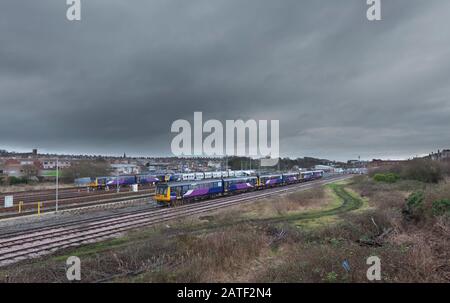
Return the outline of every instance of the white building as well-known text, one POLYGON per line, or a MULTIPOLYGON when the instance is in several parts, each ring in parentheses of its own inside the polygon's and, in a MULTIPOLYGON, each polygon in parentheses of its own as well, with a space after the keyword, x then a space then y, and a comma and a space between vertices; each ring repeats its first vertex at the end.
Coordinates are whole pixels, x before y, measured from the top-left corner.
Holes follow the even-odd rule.
POLYGON ((114 170, 114 174, 124 175, 131 174, 139 174, 140 172, 139 166, 132 164, 111 164, 112 169, 114 170))
MULTIPOLYGON (((43 170, 49 170, 56 169, 57 163, 57 161, 55 160, 41 160, 43 170)), ((58 160, 58 167, 62 169, 67 168, 71 166, 71 162, 67 160, 58 160)))
POLYGON ((325 172, 333 172, 335 171, 335 167, 324 165, 315 165, 314 169, 317 170, 323 170, 325 172))

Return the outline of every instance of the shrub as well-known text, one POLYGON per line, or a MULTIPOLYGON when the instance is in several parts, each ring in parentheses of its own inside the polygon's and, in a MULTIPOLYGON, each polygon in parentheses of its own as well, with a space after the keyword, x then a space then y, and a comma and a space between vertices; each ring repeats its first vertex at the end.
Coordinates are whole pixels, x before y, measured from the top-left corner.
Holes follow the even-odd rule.
POLYGON ((28 183, 28 182, 27 178, 20 178, 12 176, 10 177, 8 177, 8 183, 11 185, 24 184, 28 183))
POLYGON ((375 181, 379 182, 394 183, 398 181, 400 177, 399 176, 398 174, 392 173, 385 173, 387 174, 378 173, 373 177, 375 181))
POLYGON ((440 216, 445 214, 448 212, 450 212, 450 200, 448 199, 441 199, 443 200, 438 200, 433 202, 432 205, 432 211, 433 215, 438 216, 440 216))
POLYGON ((424 197, 424 192, 422 191, 417 191, 411 194, 410 194, 406 200, 406 206, 403 212, 406 216, 407 220, 413 218, 418 219, 420 215, 421 215, 423 211, 424 197))
POLYGON ((423 191, 418 191, 409 195, 409 196, 407 199, 406 204, 408 208, 413 209, 421 208, 423 205, 424 198, 424 194, 423 191))
POLYGON ((450 174, 450 164, 437 161, 433 161, 429 159, 414 159, 398 165, 384 167, 373 169, 368 174, 373 177, 375 181, 392 183, 396 181, 400 178, 406 180, 414 180, 429 183, 437 183, 443 179, 445 175, 450 174))
POLYGON ((408 161, 403 167, 399 176, 404 179, 416 180, 428 183, 437 183, 443 179, 443 172, 441 166, 442 164, 436 161, 429 160, 425 159, 413 159, 415 160, 408 161))
POLYGON ((332 271, 332 272, 327 273, 325 278, 324 279, 325 282, 331 283, 335 283, 338 279, 338 274, 336 272, 332 271))

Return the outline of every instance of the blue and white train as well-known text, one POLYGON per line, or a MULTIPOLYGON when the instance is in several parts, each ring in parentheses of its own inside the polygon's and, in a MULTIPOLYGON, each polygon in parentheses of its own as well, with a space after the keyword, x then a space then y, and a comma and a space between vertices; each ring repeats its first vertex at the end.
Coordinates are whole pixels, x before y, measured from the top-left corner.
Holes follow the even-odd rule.
POLYGON ((227 177, 219 179, 205 180, 199 180, 175 182, 158 183, 156 188, 155 199, 159 204, 172 205, 194 200, 211 198, 224 195, 263 189, 274 187, 315 180, 323 177, 324 171, 308 171, 306 172, 299 172, 251 176, 233 177, 227 177))

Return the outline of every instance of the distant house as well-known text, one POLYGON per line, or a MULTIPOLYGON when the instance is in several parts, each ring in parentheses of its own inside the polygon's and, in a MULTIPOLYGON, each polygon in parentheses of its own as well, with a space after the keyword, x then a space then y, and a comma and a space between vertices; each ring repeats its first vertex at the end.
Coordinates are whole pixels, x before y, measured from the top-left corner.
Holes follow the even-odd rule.
POLYGON ((21 168, 22 168, 19 160, 13 159, 9 159, 5 161, 3 170, 5 175, 12 177, 21 177, 22 175, 21 168))
POLYGON ((40 162, 36 160, 30 159, 9 159, 4 162, 2 170, 2 173, 10 177, 21 177, 26 176, 32 171, 38 172, 40 168, 40 162))
POLYGON ((111 164, 112 169, 114 170, 114 174, 124 175, 133 174, 138 174, 140 173, 140 169, 138 165, 132 164, 111 164))
POLYGON ((45 160, 41 160, 43 170, 51 170, 56 169, 57 164, 59 165, 57 166, 61 169, 67 168, 71 166, 71 162, 68 160, 58 160, 58 164, 56 160, 51 159, 43 159, 45 160))
POLYGON ((450 149, 445 149, 441 151, 439 149, 437 153, 433 153, 428 156, 432 159, 430 160, 441 161, 450 161, 450 149))

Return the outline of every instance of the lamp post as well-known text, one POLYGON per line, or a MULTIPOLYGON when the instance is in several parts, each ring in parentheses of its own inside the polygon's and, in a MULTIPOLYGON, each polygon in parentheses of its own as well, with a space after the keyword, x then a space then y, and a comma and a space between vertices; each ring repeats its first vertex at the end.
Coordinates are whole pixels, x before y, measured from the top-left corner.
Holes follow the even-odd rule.
POLYGON ((119 173, 117 169, 116 174, 116 193, 119 193, 119 173))
POLYGON ((58 207, 59 191, 59 161, 57 157, 56 162, 56 202, 55 211, 58 212, 58 207))

